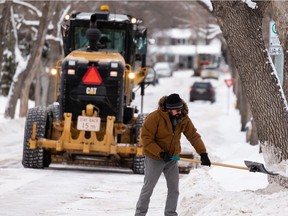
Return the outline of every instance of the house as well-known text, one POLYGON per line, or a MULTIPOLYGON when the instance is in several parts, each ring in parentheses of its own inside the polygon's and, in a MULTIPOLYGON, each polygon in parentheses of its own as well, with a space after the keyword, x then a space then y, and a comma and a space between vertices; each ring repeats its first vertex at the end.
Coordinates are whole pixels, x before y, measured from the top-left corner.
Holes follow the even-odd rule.
POLYGON ((219 63, 221 56, 221 41, 215 36, 212 38, 208 37, 209 35, 199 31, 197 32, 194 30, 186 28, 184 29, 176 28, 171 29, 167 29, 163 31, 159 31, 151 36, 155 39, 155 45, 148 45, 148 57, 147 62, 151 65, 156 62, 163 61, 171 62, 175 64, 179 67, 185 69, 197 69, 199 61, 206 61, 210 64, 214 64, 219 63))

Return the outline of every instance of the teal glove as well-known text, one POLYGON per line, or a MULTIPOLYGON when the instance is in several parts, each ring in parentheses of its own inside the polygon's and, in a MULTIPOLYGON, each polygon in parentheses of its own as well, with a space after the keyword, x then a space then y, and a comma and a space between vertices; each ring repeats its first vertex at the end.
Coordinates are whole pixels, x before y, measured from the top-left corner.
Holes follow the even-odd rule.
POLYGON ((180 157, 178 156, 171 156, 171 158, 169 159, 176 161, 180 160, 180 157))

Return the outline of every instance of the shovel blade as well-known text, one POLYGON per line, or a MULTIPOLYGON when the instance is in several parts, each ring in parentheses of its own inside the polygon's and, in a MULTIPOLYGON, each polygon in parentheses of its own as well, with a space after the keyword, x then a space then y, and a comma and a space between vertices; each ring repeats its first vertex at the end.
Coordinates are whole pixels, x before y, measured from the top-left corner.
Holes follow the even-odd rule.
POLYGON ((249 168, 250 168, 250 172, 259 172, 271 175, 278 175, 278 174, 267 171, 263 164, 261 163, 249 161, 244 161, 245 165, 249 168))

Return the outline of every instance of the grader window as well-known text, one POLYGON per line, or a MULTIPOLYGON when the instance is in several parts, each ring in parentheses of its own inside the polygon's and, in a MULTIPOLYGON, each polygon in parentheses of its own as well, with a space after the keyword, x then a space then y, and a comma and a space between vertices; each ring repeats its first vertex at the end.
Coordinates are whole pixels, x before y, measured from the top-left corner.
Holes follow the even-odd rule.
MULTIPOLYGON (((98 29, 101 31, 101 35, 99 43, 99 49, 112 49, 122 54, 125 50, 125 44, 126 34, 124 30, 118 29, 98 29)), ((86 48, 88 45, 88 41, 85 36, 87 28, 88 27, 76 27, 74 36, 75 48, 76 49, 86 48)))
POLYGON ((88 45, 88 41, 85 36, 86 32, 86 30, 89 28, 83 27, 79 27, 75 28, 75 38, 74 36, 75 44, 75 49, 86 48, 88 45))

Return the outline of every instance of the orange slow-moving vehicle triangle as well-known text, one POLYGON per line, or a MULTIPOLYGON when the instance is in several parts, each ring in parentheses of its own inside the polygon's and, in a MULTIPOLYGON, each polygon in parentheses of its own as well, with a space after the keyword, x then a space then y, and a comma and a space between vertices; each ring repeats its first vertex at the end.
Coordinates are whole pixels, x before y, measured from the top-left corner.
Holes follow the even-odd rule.
POLYGON ((83 77, 82 80, 83 83, 89 85, 100 85, 102 82, 102 78, 99 73, 99 72, 95 66, 90 66, 92 67, 89 67, 87 71, 83 77))

